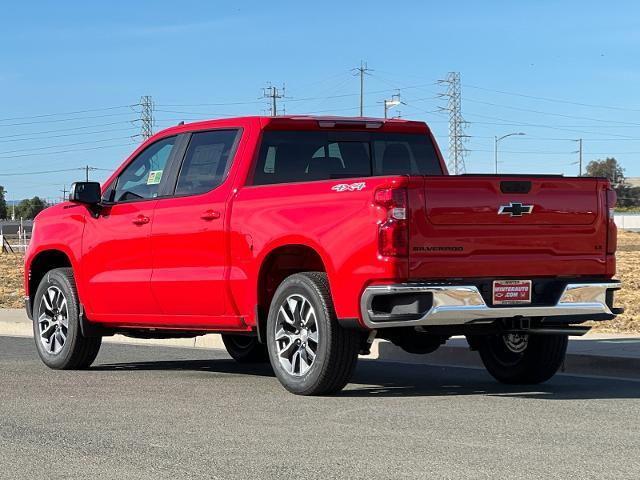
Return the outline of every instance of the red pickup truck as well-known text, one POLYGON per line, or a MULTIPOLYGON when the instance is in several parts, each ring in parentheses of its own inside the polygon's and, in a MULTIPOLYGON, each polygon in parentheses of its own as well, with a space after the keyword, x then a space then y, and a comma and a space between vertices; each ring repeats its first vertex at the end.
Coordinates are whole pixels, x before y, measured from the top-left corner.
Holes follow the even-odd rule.
POLYGON ((32 320, 38 353, 47 366, 59 369, 87 368, 95 359, 103 337, 117 333, 140 338, 192 337, 212 332, 221 333, 229 354, 239 362, 269 361, 283 386, 296 394, 325 394, 341 390, 350 380, 359 354, 367 354, 374 337, 385 339, 416 355, 432 352, 454 335, 465 335, 495 379, 508 383, 538 383, 552 377, 564 359, 568 335, 584 334, 586 321, 611 319, 622 310, 614 307, 616 230, 611 213, 617 197, 606 179, 535 175, 450 175, 427 124, 416 121, 329 117, 289 116, 232 118, 181 125, 164 130, 143 143, 105 183, 77 182, 67 202, 47 209, 37 217, 25 267, 26 310, 32 320))

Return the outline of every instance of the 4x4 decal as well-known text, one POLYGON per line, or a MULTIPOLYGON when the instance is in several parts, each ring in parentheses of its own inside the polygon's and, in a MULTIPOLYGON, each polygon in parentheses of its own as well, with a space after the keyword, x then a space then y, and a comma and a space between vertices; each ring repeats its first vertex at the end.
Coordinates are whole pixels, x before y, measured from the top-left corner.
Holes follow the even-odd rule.
POLYGON ((363 182, 355 182, 357 183, 347 184, 338 184, 334 185, 331 189, 334 191, 338 192, 353 191, 359 191, 365 188, 367 183, 363 182))

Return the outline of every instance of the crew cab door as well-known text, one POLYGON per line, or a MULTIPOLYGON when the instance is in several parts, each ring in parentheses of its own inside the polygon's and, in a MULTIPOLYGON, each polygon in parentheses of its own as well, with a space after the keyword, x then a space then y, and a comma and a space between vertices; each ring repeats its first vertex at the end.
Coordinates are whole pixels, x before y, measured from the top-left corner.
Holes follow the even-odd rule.
POLYGON ((221 129, 187 134, 181 142, 185 158, 178 165, 173 194, 157 201, 152 229, 152 241, 153 271, 151 280, 152 290, 160 305, 164 315, 173 317, 171 322, 182 325, 195 325, 199 324, 229 326, 239 325, 240 319, 223 317, 230 312, 226 281, 228 262, 228 240, 225 227, 229 213, 227 203, 232 191, 231 181, 227 177, 240 136, 240 129, 221 129))
POLYGON ((127 321, 126 316, 142 321, 141 315, 157 315, 161 311, 152 294, 150 283, 152 267, 151 248, 151 230, 156 199, 163 184, 164 171, 174 148, 176 137, 169 137, 154 142, 133 158, 105 190, 103 194, 103 206, 96 216, 87 215, 83 238, 82 274, 87 284, 87 307, 94 319, 101 320, 127 321))

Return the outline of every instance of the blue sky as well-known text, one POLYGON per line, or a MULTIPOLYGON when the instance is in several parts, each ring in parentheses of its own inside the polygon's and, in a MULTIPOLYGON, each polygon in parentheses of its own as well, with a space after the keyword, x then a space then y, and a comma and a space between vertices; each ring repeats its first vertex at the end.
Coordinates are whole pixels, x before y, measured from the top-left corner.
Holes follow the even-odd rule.
POLYGON ((436 82, 452 70, 461 72, 463 117, 469 122, 466 165, 469 172, 488 172, 493 170, 493 136, 521 131, 527 134, 501 141, 500 171, 577 174, 577 138, 584 138, 584 161, 613 155, 620 160, 628 176, 640 176, 640 5, 636 2, 542 1, 368 2, 203 2, 5 2, 0 31, 0 184, 6 187, 10 199, 32 196, 59 197, 63 186, 83 177, 82 171, 9 176, 5 174, 77 168, 87 164, 103 169, 90 172, 93 178, 103 181, 140 141, 137 107, 141 95, 151 95, 156 105, 157 130, 184 120, 266 112, 268 103, 259 98, 266 83, 286 84, 286 113, 358 114, 358 80, 350 71, 364 59, 373 70, 366 80, 365 115, 382 116, 382 101, 399 89, 406 104, 398 109, 403 117, 428 121, 447 156, 447 116, 437 108, 446 104, 438 96, 445 88, 436 82))

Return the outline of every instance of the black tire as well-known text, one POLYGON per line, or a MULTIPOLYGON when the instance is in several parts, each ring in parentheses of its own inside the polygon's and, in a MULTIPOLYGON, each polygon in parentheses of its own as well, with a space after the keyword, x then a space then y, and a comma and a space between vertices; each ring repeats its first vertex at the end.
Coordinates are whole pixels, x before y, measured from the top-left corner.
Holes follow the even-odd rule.
MULTIPOLYGON (((46 365, 53 369, 84 369, 89 367, 95 359, 101 346, 101 337, 89 338, 82 336, 80 329, 79 316, 80 308, 72 268, 57 268, 46 273, 37 289, 33 306, 33 327, 35 343, 39 356, 46 365), (41 325, 49 325, 55 332, 48 338, 51 347, 51 337, 62 338, 62 332, 58 333, 51 322, 38 321, 43 313, 48 314, 43 303, 43 297, 48 291, 60 292, 63 296, 65 308, 60 311, 67 316, 66 337, 63 343, 60 339, 57 346, 59 351, 54 351, 46 346, 41 336, 41 325)), ((59 324, 58 329, 64 331, 59 324)), ((49 296, 48 303, 52 303, 49 296)))
MULTIPOLYGON (((321 272, 304 272, 289 276, 278 287, 272 300, 268 316, 266 338, 271 364, 278 379, 287 390, 295 394, 304 395, 319 395, 335 393, 343 388, 349 381, 357 363, 360 339, 359 332, 345 329, 340 326, 336 317, 326 274, 321 272), (281 325, 278 316, 280 309, 291 296, 304 299, 312 306, 315 316, 314 326, 317 336, 316 349, 314 359, 306 372, 297 375, 291 372, 281 363, 278 351, 280 343, 276 341, 276 326, 281 325)), ((305 341, 312 342, 311 336, 305 341)), ((297 317, 303 317, 300 312, 297 317)))
POLYGON ((255 336, 244 335, 222 334, 221 336, 226 349, 230 356, 239 363, 264 363, 269 361, 268 351, 265 344, 261 344, 255 336))
POLYGON ((522 351, 508 347, 506 337, 502 335, 491 335, 479 339, 478 348, 483 363, 489 373, 500 382, 507 384, 539 384, 549 379, 558 371, 564 360, 568 343, 568 335, 528 335, 526 346, 522 351))

